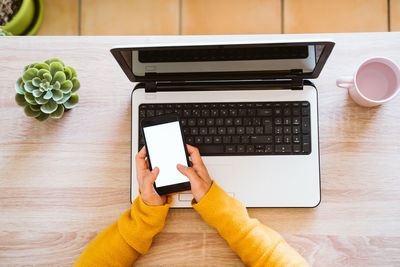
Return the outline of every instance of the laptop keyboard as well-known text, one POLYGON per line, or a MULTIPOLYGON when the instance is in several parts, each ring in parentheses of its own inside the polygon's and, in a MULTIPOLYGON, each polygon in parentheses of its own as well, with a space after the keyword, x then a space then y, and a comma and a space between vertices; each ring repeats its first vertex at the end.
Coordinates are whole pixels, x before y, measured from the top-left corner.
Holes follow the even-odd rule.
MULTIPOLYGON (((201 156, 236 155, 302 155, 311 154, 310 103, 305 101, 299 102, 262 102, 218 103, 176 103, 154 104, 140 104, 139 109, 139 119, 171 113, 175 113, 179 115, 185 142, 199 148, 201 156)), ((139 150, 144 144, 144 140, 141 132, 139 129, 139 150)))

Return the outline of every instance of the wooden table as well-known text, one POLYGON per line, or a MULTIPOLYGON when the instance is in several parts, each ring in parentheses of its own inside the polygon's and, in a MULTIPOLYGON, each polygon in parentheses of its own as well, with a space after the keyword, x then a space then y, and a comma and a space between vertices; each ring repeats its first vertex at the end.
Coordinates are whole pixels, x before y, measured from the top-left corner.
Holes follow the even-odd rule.
MULTIPOLYGON (((207 37, 0 37, 0 265, 59 265, 70 266, 96 235, 113 222, 129 207, 130 131, 130 92, 133 87, 108 51, 116 44, 134 44, 159 40, 167 42, 183 38, 190 41, 207 37), (14 83, 25 65, 57 56, 76 69, 81 83, 79 105, 59 120, 48 120, 42 123, 25 116, 22 109, 14 103, 14 83)), ((266 208, 249 209, 249 214, 276 230, 314 266, 381 266, 400 265, 400 97, 380 107, 364 108, 353 103, 346 91, 335 86, 335 80, 339 75, 351 74, 359 63, 366 58, 377 55, 386 56, 400 64, 400 33, 367 33, 363 34, 287 35, 281 38, 329 38, 334 40, 337 44, 321 75, 315 82, 319 90, 322 203, 315 209, 266 208)), ((198 214, 191 209, 172 209, 169 213, 164 230, 156 237, 148 254, 139 258, 137 266, 242 266, 241 262, 217 232, 204 223, 198 214)), ((243 39, 250 38, 269 39, 265 36, 239 36, 230 38, 243 39)))

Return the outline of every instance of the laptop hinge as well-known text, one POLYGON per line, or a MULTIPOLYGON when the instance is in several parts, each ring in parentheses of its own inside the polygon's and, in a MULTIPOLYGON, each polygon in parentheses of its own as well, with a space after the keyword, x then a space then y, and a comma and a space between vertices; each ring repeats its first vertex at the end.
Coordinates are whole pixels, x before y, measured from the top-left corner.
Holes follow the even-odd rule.
POLYGON ((303 83, 303 78, 301 78, 303 71, 300 69, 293 69, 292 68, 291 73, 293 76, 292 80, 291 81, 291 89, 294 90, 302 90, 304 82, 303 83))
POLYGON ((145 92, 148 93, 155 93, 157 90, 157 83, 154 81, 148 81, 150 82, 145 82, 145 92))
POLYGON ((157 91, 157 82, 156 73, 150 72, 151 73, 146 73, 145 92, 148 93, 153 93, 157 91))

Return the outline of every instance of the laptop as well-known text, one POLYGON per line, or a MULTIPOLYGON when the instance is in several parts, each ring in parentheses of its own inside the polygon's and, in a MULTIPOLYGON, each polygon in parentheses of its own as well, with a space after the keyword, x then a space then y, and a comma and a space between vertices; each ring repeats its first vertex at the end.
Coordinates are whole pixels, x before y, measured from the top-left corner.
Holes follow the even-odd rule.
MULTIPOLYGON (((179 114, 186 143, 198 147, 211 178, 230 195, 238 199, 247 207, 314 207, 321 203, 318 119, 318 98, 317 89, 310 79, 318 77, 334 46, 334 42, 325 40, 311 41, 243 41, 229 42, 220 38, 215 40, 206 38, 203 42, 199 39, 194 42, 179 42, 169 43, 152 41, 138 45, 112 47, 111 52, 130 81, 135 83, 131 96, 132 105, 131 158, 131 202, 138 196, 138 189, 135 168, 135 155, 144 144, 139 127, 141 118, 171 113, 179 114)), ((188 191, 173 195, 172 207, 178 208, 191 207, 192 194, 188 191)))

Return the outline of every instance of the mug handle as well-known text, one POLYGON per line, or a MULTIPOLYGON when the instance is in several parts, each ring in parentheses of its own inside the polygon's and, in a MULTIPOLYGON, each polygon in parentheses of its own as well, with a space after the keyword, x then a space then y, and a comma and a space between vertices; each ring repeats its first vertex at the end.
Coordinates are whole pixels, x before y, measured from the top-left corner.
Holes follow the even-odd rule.
POLYGON ((354 84, 354 80, 352 76, 341 76, 343 77, 339 77, 336 81, 336 85, 339 87, 344 88, 349 88, 353 86, 354 84))

